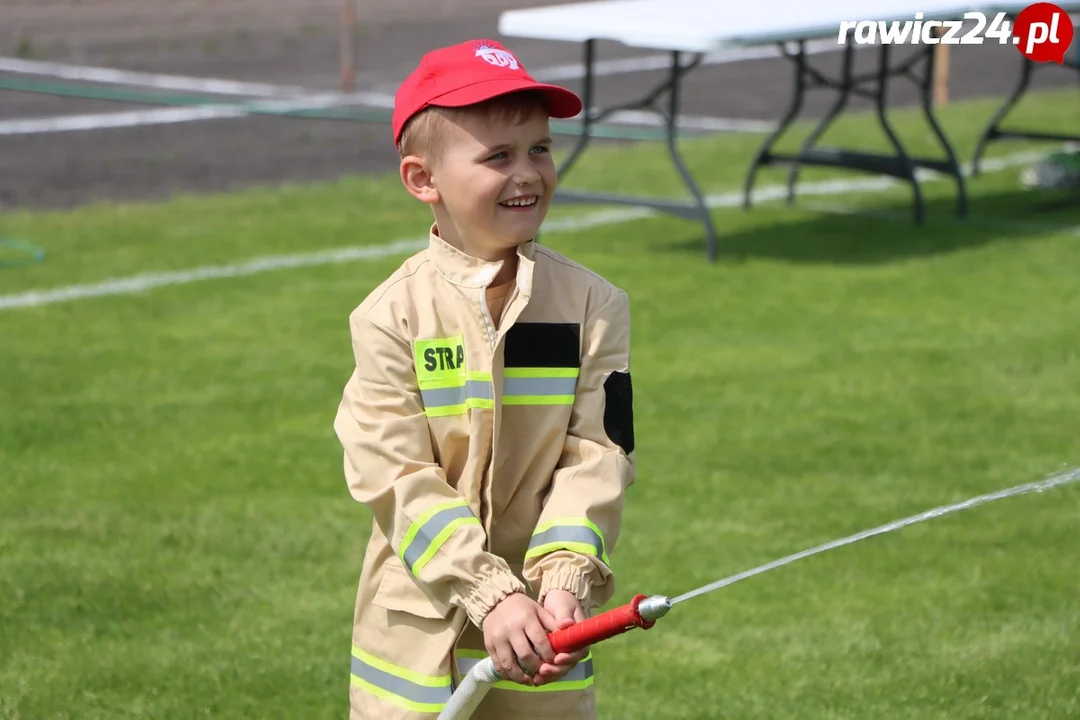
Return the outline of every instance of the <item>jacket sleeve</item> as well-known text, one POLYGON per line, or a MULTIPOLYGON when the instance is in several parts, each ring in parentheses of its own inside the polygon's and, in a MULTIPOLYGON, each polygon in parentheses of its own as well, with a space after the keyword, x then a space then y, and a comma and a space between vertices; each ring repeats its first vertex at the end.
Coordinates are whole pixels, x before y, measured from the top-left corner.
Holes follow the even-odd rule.
POLYGON ((397 555, 432 602, 447 613, 451 606, 464 608, 472 622, 480 628, 488 612, 505 596, 526 589, 502 558, 484 550, 486 534, 481 523, 435 461, 428 424, 416 378, 411 344, 356 310, 350 317, 355 369, 346 384, 333 427, 343 447, 345 477, 352 497, 372 510, 375 522, 397 555))
POLYGON ((624 491, 635 481, 634 436, 630 356, 630 315, 627 294, 617 290, 597 309, 588 315, 582 335, 581 367, 566 442, 526 555, 523 575, 542 603, 550 589, 568 590, 577 596, 587 612, 605 604, 614 593, 614 583, 609 556, 620 534, 624 491))

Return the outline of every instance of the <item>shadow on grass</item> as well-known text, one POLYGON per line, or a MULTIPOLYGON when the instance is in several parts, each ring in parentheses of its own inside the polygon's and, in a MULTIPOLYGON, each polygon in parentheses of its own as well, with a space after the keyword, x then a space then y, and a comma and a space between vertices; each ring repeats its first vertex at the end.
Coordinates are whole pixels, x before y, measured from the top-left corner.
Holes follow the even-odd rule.
MULTIPOLYGON (((805 263, 852 264, 880 264, 974 248, 997 242, 1019 242, 1067 232, 1080 233, 1080 192, 1017 189, 971 194, 970 184, 967 217, 957 217, 955 197, 950 194, 925 199, 925 221, 921 226, 914 222, 914 205, 910 195, 870 202, 861 197, 856 204, 845 204, 842 198, 796 197, 794 207, 780 201, 754 205, 746 212, 775 218, 776 222, 762 222, 741 230, 725 231, 724 215, 716 216, 720 262, 763 259, 805 263), (815 214, 806 219, 805 210, 815 214)), ((676 241, 649 240, 650 252, 705 254, 705 236, 693 229, 676 241)))

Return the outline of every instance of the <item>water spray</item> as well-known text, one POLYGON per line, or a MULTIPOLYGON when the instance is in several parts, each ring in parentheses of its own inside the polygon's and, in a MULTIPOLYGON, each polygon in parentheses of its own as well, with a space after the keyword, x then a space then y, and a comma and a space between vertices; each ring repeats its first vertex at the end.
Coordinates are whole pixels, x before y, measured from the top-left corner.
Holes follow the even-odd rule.
MULTIPOLYGON (((549 641, 555 653, 571 653, 636 628, 649 629, 678 604, 805 558, 925 521, 1001 499, 1031 493, 1039 493, 1080 480, 1080 468, 1073 469, 1043 480, 976 497, 954 504, 940 507, 814 547, 716 581, 674 597, 638 594, 626 605, 612 609, 564 629, 548 634, 549 641)), ((437 720, 467 720, 494 683, 502 679, 490 658, 473 666, 437 720)))

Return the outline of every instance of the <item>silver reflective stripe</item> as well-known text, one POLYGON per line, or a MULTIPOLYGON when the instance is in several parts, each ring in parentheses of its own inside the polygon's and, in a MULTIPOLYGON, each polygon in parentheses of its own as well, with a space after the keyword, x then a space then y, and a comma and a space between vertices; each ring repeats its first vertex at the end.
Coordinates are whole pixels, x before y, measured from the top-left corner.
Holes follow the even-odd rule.
POLYGON ((529 550, 550 544, 577 543, 588 545, 595 548, 598 557, 604 554, 602 538, 591 528, 584 526, 556 526, 545 531, 534 535, 530 541, 529 550))
POLYGON ((351 671, 353 675, 378 688, 415 703, 432 704, 444 704, 448 702, 451 696, 451 689, 449 685, 434 687, 425 686, 393 675, 383 670, 373 667, 354 655, 351 659, 351 671))
POLYGON ((530 377, 526 378, 510 377, 504 379, 503 389, 505 395, 512 396, 570 396, 575 395, 577 378, 571 377, 556 377, 544 378, 530 377))
POLYGON ((464 386, 456 387, 420 390, 425 407, 429 408, 453 406, 464 404, 468 399, 493 399, 492 385, 486 381, 467 381, 464 386))
POLYGON ((429 519, 420 527, 403 553, 403 560, 411 573, 415 564, 428 549, 442 530, 453 521, 459 519, 473 519, 474 515, 467 506, 454 506, 438 512, 429 519))
MULTIPOLYGON (((561 683, 587 680, 593 676, 593 660, 591 655, 576 665, 562 678, 554 683, 556 686, 561 683)), ((462 675, 467 674, 481 659, 468 657, 458 657, 457 661, 459 669, 462 675)), ((500 681, 494 685, 499 688, 509 689, 532 690, 532 686, 522 686, 511 681, 500 681)))

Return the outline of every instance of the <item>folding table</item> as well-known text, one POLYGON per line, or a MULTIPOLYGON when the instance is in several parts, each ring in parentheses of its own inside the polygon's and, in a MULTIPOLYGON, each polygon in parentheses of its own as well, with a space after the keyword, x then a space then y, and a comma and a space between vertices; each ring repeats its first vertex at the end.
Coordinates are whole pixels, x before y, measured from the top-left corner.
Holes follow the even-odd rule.
POLYGON ((916 171, 924 167, 953 177, 957 188, 957 213, 966 214, 966 188, 957 155, 935 117, 932 106, 934 45, 906 45, 916 51, 912 58, 896 64, 891 59, 894 47, 878 44, 876 72, 856 75, 853 68, 854 44, 849 40, 844 50, 840 77, 830 77, 811 65, 805 46, 810 39, 837 38, 842 20, 913 20, 919 12, 924 20, 959 20, 973 6, 956 0, 829 0, 811 3, 780 0, 745 2, 714 0, 600 0, 503 12, 498 31, 505 36, 584 43, 583 129, 559 171, 561 176, 568 172, 590 141, 590 127, 618 110, 649 109, 664 117, 667 151, 692 198, 692 202, 579 191, 558 191, 555 200, 643 206, 704 224, 709 260, 718 258, 717 237, 705 198, 684 163, 676 144, 682 80, 708 53, 722 49, 776 44, 795 69, 794 91, 790 106, 754 157, 745 180, 744 205, 749 208, 755 176, 760 166, 789 164, 788 199, 793 200, 800 165, 837 167, 891 176, 907 181, 913 189, 915 222, 923 221, 924 207, 916 171), (597 40, 613 40, 629 47, 669 51, 672 60, 665 79, 634 102, 605 109, 593 108, 597 40), (905 76, 920 84, 922 111, 942 149, 942 158, 914 157, 906 150, 887 119, 887 85, 890 77, 905 76), (849 149, 816 147, 817 141, 844 109, 852 94, 874 99, 877 118, 893 150, 892 154, 872 154, 849 149), (795 155, 775 153, 772 148, 800 113, 807 89, 829 88, 838 92, 835 102, 795 155), (921 62, 924 66, 921 75, 914 69, 921 62))

